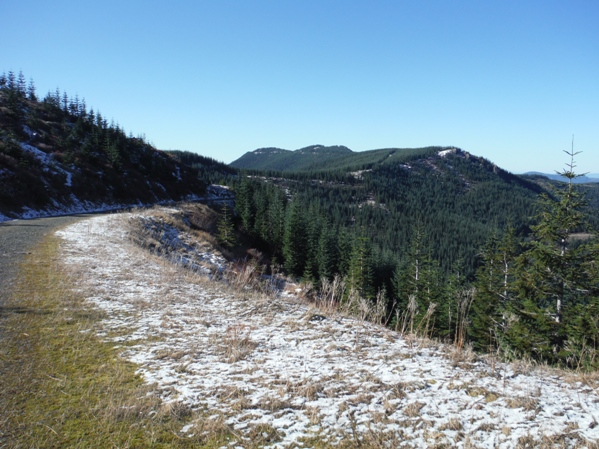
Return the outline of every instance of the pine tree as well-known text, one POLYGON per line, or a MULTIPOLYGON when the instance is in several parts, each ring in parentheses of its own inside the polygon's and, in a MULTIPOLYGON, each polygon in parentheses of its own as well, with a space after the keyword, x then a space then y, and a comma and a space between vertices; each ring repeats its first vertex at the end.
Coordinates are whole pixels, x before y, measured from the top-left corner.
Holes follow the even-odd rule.
POLYGON ((504 234, 500 239, 495 232, 490 237, 481 253, 483 262, 477 273, 475 284, 476 290, 472 307, 471 326, 469 335, 476 349, 492 351, 503 344, 503 336, 510 321, 514 285, 514 266, 518 250, 514 227, 509 226, 504 234))
POLYGON ((393 276, 393 284, 395 295, 395 301, 397 309, 397 315, 402 317, 401 328, 412 331, 425 328, 431 329, 439 309, 442 293, 440 287, 440 282, 438 268, 433 261, 428 250, 424 246, 424 228, 420 222, 414 227, 409 249, 405 260, 398 265, 393 276), (435 316, 431 315, 434 310, 435 316))
POLYGON ((225 205, 221 210, 221 215, 217 227, 218 232, 217 237, 220 244, 228 248, 235 246, 236 240, 233 221, 232 212, 229 207, 225 205))
POLYGON ((327 223, 322 227, 318 242, 317 254, 318 272, 320 278, 325 279, 332 280, 335 275, 339 273, 339 261, 338 230, 334 228, 328 223, 327 223))
POLYGON ((443 291, 437 307, 438 311, 437 315, 439 328, 437 332, 440 337, 449 342, 454 342, 459 328, 462 310, 460 310, 461 301, 464 297, 464 293, 470 289, 464 274, 464 262, 459 258, 453 265, 452 269, 449 274, 443 287, 443 291))
POLYGON ((25 77, 22 71, 19 71, 16 88, 18 93, 21 98, 25 98, 25 97, 27 90, 27 84, 25 78, 25 77))
POLYGON ((6 83, 6 87, 10 90, 16 90, 16 79, 15 75, 13 71, 9 71, 8 74, 6 83))
POLYGON ((304 273, 306 262, 306 248, 307 240, 305 223, 303 219, 303 215, 299 201, 295 198, 288 207, 285 228, 283 243, 283 248, 284 266, 289 273, 300 276, 304 273))
POLYGON ((352 255, 349 264, 349 269, 347 277, 348 290, 353 290, 358 293, 360 297, 367 299, 372 299, 374 295, 372 279, 372 250, 368 238, 364 236, 364 230, 362 230, 361 236, 355 238, 352 251, 352 255))
POLYGON ((587 245, 572 246, 572 234, 583 229, 585 224, 582 211, 584 200, 571 181, 580 176, 574 172, 574 157, 578 154, 573 150, 564 152, 571 157, 567 168, 559 174, 570 180, 566 187, 557 191, 555 200, 543 194, 539 205, 538 224, 532 227, 533 239, 528 248, 518 259, 518 277, 516 284, 518 291, 519 306, 517 310, 518 322, 508 333, 512 345, 517 352, 532 355, 537 358, 554 362, 562 362, 568 357, 567 344, 568 334, 571 324, 565 318, 571 319, 572 311, 589 303, 589 294, 594 289, 587 268, 594 255, 587 245))
POLYGON ((246 177, 242 177, 240 183, 235 187, 236 203, 235 205, 237 214, 239 215, 243 229, 247 232, 251 233, 254 229, 255 219, 256 214, 254 200, 254 187, 251 181, 246 177))
POLYGON ((269 227, 269 240, 276 254, 281 254, 285 229, 286 206, 287 200, 283 191, 279 188, 273 187, 268 209, 269 227))
POLYGON ((61 102, 63 112, 68 112, 69 99, 67 94, 66 91, 64 91, 62 97, 62 104, 61 102))
POLYGON ((27 95, 30 101, 36 101, 38 100, 37 98, 35 86, 33 79, 30 79, 27 89, 27 95))

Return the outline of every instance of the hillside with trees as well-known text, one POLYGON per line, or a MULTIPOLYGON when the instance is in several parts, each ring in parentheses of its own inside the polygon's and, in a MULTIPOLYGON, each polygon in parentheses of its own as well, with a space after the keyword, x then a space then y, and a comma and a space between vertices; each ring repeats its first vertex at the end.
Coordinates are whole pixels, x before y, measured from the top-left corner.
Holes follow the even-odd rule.
MULTIPOLYGON (((216 161, 203 168, 181 161, 182 155, 175 156, 155 149, 143 136, 135 137, 128 135, 115 121, 110 121, 99 111, 89 108, 83 98, 69 96, 58 89, 42 98, 38 96, 33 80, 27 81, 22 73, 9 72, 0 76, 0 214, 13 218, 27 215, 34 211, 45 215, 137 204, 150 204, 163 201, 193 198, 203 194, 206 186, 207 172, 216 169, 216 161)), ((218 168, 230 173, 230 168, 221 163, 218 168)))
MULTIPOLYGON (((337 301, 384 306, 383 322, 397 329, 463 345, 470 344, 483 351, 500 351, 505 358, 526 357, 557 364, 595 366, 599 329, 597 320, 599 247, 596 239, 595 187, 516 176, 481 158, 456 148, 432 147, 423 149, 383 150, 346 155, 319 165, 319 169, 292 172, 252 171, 239 178, 235 185, 237 214, 241 230, 252 236, 261 249, 271 254, 273 264, 327 292, 332 284, 338 287, 337 301), (591 193, 589 202, 583 201, 584 193, 591 193)), ((571 162, 561 176, 575 181, 573 153, 571 162)))
POLYGON ((292 151, 271 147, 258 149, 252 152, 248 152, 240 158, 230 164, 230 166, 239 169, 247 169, 273 171, 295 171, 308 170, 312 168, 316 168, 324 163, 337 161, 349 155, 354 154, 351 150, 343 146, 332 146, 312 145, 307 147, 292 151))

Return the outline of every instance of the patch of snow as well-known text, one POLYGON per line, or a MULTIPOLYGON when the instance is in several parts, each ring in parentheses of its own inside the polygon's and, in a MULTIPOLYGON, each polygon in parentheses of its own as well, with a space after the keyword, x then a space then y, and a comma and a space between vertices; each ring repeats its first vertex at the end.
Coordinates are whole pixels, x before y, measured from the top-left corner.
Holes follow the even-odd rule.
MULTIPOLYGON (((219 273, 223 271, 227 265, 227 261, 221 255, 209 250, 207 251, 205 246, 199 245, 197 241, 188 233, 180 230, 164 222, 163 218, 159 218, 148 216, 140 215, 134 218, 140 222, 146 233, 152 236, 153 240, 159 242, 163 249, 160 253, 174 263, 197 272, 205 274, 219 273)), ((169 208, 160 208, 161 211, 172 214, 179 214, 180 210, 169 208)))
MULTIPOLYGON (((464 445, 464 437, 476 448, 516 448, 523 437, 532 439, 537 445, 543 437, 568 435, 566 442, 598 442, 599 398, 596 390, 581 383, 568 382, 553 372, 524 372, 515 366, 473 358, 452 363, 448 346, 407 339, 387 328, 317 310, 319 320, 311 307, 294 297, 252 299, 226 291, 221 284, 194 279, 187 270, 167 265, 153 257, 140 257, 139 250, 129 242, 124 224, 132 214, 100 216, 81 221, 57 233, 63 238, 63 262, 81 271, 82 291, 90 303, 106 311, 102 336, 119 333, 114 342, 130 342, 120 355, 139 365, 138 371, 149 384, 156 384, 164 402, 180 402, 225 420, 243 440, 251 430, 267 424, 276 430, 278 439, 265 447, 279 448, 300 445, 300 439, 314 437, 331 442, 357 435, 395 436, 401 444, 415 447, 464 445)), ((197 431, 192 422, 180 430, 191 434, 197 431)))
POLYGON ((21 142, 20 145, 23 150, 32 153, 44 166, 44 171, 52 171, 55 173, 61 173, 66 176, 65 185, 69 187, 72 186, 72 172, 71 172, 60 167, 53 163, 53 159, 52 155, 50 155, 29 144, 21 142))
POLYGON ((374 171, 371 169, 364 169, 366 170, 361 170, 348 173, 351 175, 356 179, 363 179, 363 174, 366 173, 374 171))
POLYGON ((173 177, 177 178, 178 181, 182 181, 180 169, 180 168, 177 164, 176 168, 176 172, 172 173, 173 177))
POLYGON ((457 150, 456 148, 450 148, 452 149, 443 150, 438 152, 438 154, 440 157, 444 157, 450 154, 456 154, 457 150))
POLYGON ((31 153, 45 165, 49 165, 53 157, 33 146, 26 143, 20 142, 20 146, 23 150, 31 153))
POLYGON ((23 124, 23 128, 22 128, 27 135, 31 138, 36 137, 37 135, 37 133, 31 130, 27 125, 23 124))

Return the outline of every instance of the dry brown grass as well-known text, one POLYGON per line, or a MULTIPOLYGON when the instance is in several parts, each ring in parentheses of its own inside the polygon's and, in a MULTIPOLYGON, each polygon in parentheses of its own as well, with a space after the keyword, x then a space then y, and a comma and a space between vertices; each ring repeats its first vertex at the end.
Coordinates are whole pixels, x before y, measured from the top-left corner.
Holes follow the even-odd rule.
POLYGON ((455 431, 460 431, 464 428, 463 427, 461 420, 457 418, 451 418, 446 422, 440 425, 437 429, 440 431, 448 430, 455 431))
POLYGON ((507 398, 506 403, 507 408, 521 408, 527 411, 532 411, 536 410, 539 406, 539 400, 531 396, 518 396, 520 397, 507 398))
POLYGON ((419 416, 420 415, 420 411, 424 406, 426 404, 419 402, 413 402, 403 407, 403 411, 405 415, 411 418, 415 418, 419 416))
POLYGON ((258 345, 258 344, 251 339, 251 327, 240 324, 233 326, 229 326, 225 334, 222 339, 222 343, 221 347, 223 350, 224 356, 229 363, 233 363, 242 360, 252 352, 258 345))

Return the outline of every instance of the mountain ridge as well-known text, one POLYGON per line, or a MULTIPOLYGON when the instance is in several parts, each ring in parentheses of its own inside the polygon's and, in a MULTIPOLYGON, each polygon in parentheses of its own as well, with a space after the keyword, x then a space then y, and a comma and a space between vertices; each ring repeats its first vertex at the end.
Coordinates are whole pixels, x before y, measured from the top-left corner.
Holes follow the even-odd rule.
POLYGON ((329 170, 335 168, 348 167, 359 169, 367 165, 382 161, 395 155, 405 156, 435 151, 451 150, 456 147, 446 147, 436 146, 417 148, 386 148, 355 152, 343 145, 326 146, 320 145, 312 145, 295 150, 289 150, 273 147, 260 148, 245 154, 228 165, 238 169, 288 172, 297 171, 308 171, 329 170), (327 166, 336 163, 335 167, 327 166))
POLYGON ((236 160, 228 164, 232 167, 239 169, 266 170, 281 171, 293 171, 309 169, 319 163, 337 159, 355 152, 344 146, 327 146, 316 144, 294 150, 288 150, 275 147, 269 147, 259 148, 253 151, 246 153, 236 160))

